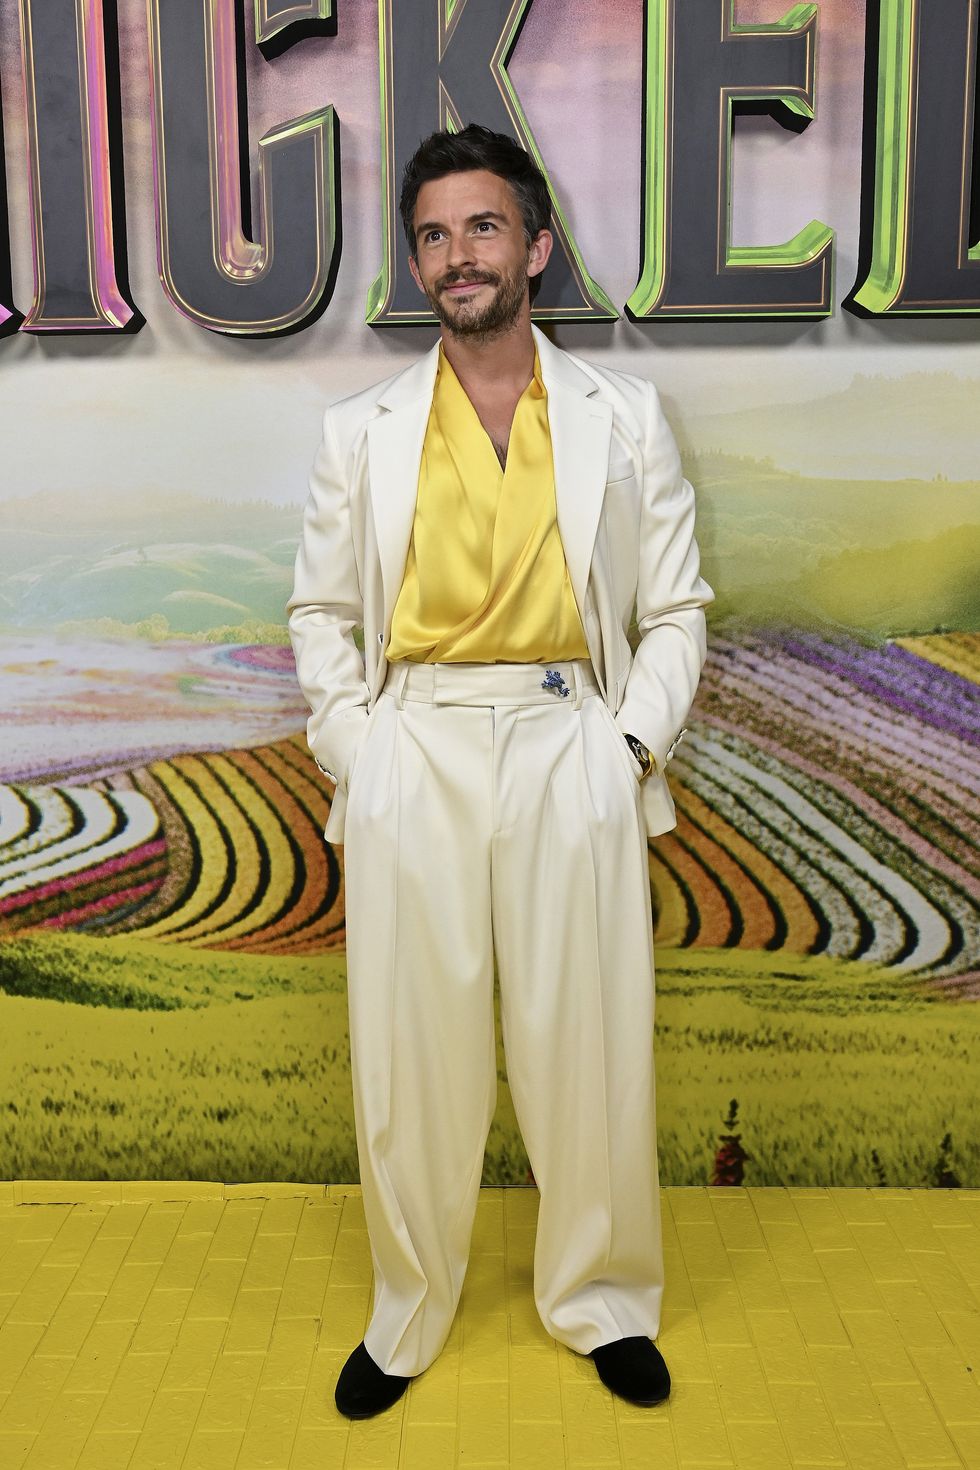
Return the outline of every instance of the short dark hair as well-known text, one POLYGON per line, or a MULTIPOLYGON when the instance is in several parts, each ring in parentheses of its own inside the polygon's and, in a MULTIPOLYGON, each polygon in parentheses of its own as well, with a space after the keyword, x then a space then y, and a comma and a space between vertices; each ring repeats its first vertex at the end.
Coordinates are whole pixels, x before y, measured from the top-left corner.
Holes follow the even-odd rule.
MULTIPOLYGON (((476 123, 471 123, 459 132, 436 131, 423 140, 406 166, 403 176, 399 207, 411 255, 417 258, 417 241, 413 221, 419 191, 424 183, 458 172, 486 170, 502 178, 510 185, 522 217, 525 239, 529 247, 541 230, 550 228, 552 216, 551 198, 546 178, 531 155, 509 135, 494 132, 476 123)), ((540 274, 530 280, 529 291, 532 301, 540 284, 540 274)))

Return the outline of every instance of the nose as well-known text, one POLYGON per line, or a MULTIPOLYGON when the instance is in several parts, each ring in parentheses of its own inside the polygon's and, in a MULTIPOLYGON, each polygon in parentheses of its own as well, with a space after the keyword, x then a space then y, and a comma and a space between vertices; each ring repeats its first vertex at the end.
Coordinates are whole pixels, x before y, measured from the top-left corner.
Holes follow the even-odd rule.
POLYGON ((471 239, 466 231, 450 236, 446 258, 446 265, 453 269, 458 269, 464 266, 473 264, 474 259, 471 239))

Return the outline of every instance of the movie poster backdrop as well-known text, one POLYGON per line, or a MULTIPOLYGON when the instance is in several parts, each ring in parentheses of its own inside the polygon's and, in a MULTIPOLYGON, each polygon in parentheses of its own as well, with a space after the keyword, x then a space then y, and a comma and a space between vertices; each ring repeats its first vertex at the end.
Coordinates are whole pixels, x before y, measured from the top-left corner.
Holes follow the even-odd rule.
MULTIPOLYGON (((649 844, 658 987, 656 1037, 661 1178, 668 1184, 980 1185, 977 746, 980 666, 980 216, 976 160, 976 0, 823 0, 818 6, 726 0, 295 0, 0 0, 3 189, 0 202, 0 1178, 356 1181, 346 1015, 343 851, 322 840, 332 790, 310 758, 284 618, 307 483, 325 404, 406 365, 435 342, 435 326, 410 278, 396 206, 402 164, 427 131, 477 120, 512 133, 541 160, 554 193, 556 246, 535 315, 559 346, 656 382, 697 493, 704 573, 716 591, 703 684, 670 771, 678 828, 649 844)), ((502 1053, 484 1183, 530 1183, 502 1053)))

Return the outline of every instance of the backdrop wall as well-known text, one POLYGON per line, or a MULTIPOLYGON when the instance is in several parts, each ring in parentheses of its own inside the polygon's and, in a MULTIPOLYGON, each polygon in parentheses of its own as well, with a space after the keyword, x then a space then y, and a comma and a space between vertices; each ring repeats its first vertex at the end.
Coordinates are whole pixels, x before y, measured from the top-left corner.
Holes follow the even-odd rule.
MULTIPOLYGON (((343 229, 335 285, 324 313, 297 332, 259 338, 208 331, 176 310, 160 284, 155 238, 147 12, 137 0, 119 0, 118 33, 129 294, 145 321, 139 332, 57 335, 19 330, 0 342, 0 1177, 356 1180, 346 1027, 343 855, 321 841, 330 792, 309 758, 283 615, 323 405, 406 364, 434 341, 434 327, 367 325, 369 293, 384 260, 378 13, 373 0, 339 0, 335 35, 313 34, 268 61, 255 44, 253 6, 242 10, 253 193, 260 135, 332 103, 340 141, 343 229)), ((859 274, 865 6, 860 0, 822 0, 813 122, 799 135, 753 115, 735 121, 733 245, 787 242, 814 219, 836 231, 833 314, 817 321, 590 321, 554 327, 558 345, 657 382, 697 492, 705 575, 717 591, 704 682, 671 774, 680 825, 649 851, 658 949, 658 1067, 663 1181, 809 1184, 980 1184, 977 1068, 977 739, 980 349, 977 319, 860 319, 840 306, 859 274)), ((508 69, 587 270, 620 313, 639 279, 643 28, 642 0, 580 6, 533 0, 508 69)), ((19 6, 0 0, 0 60, 13 304, 25 315, 34 293, 19 6)), ((528 1180, 500 1054, 500 1101, 487 1155, 486 1184, 528 1180)), ((735 6, 738 22, 779 21, 781 4, 760 0, 735 6)))

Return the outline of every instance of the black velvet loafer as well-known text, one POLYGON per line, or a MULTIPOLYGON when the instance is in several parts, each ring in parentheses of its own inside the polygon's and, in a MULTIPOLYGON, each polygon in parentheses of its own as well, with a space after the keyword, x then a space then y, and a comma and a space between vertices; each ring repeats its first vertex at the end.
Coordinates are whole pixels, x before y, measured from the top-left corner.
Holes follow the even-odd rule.
POLYGON ((659 1350, 650 1339, 640 1336, 631 1336, 599 1346, 589 1354, 595 1364, 600 1379, 613 1393, 630 1402, 642 1406, 652 1406, 667 1398, 670 1391, 670 1376, 665 1362, 659 1350))
POLYGON ((369 1418, 389 1408, 403 1395, 411 1381, 410 1377, 386 1374, 374 1363, 362 1341, 349 1357, 339 1375, 335 1391, 335 1402, 339 1412, 352 1419, 369 1418))

